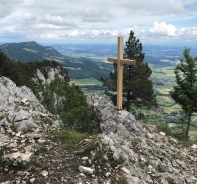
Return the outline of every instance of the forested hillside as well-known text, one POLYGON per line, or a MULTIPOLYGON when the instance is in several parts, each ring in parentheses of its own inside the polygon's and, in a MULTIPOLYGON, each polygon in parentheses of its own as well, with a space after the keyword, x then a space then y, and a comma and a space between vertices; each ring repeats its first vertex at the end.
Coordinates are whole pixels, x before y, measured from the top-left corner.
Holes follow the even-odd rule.
MULTIPOLYGON (((67 74, 67 71, 63 69, 63 68, 60 64, 55 61, 51 61, 45 60, 42 62, 24 62, 16 61, 9 59, 6 55, 1 52, 0 53, 0 76, 4 76, 9 78, 15 82, 18 86, 25 85, 29 87, 32 83, 33 82, 32 79, 34 77, 37 70, 37 69, 41 70, 44 75, 46 76, 47 71, 47 67, 51 67, 54 68, 59 67, 61 68, 61 72, 66 72, 67 74)), ((68 73, 65 78, 65 81, 69 81, 68 73)))
POLYGON ((62 65, 68 70, 70 78, 74 79, 91 78, 95 78, 99 81, 102 76, 107 77, 108 77, 108 73, 112 70, 112 64, 108 63, 106 63, 96 60, 88 58, 80 57, 82 58, 73 58, 73 62, 68 62, 64 61, 63 60, 62 65))
POLYGON ((20 62, 11 60, 4 54, 0 51, 0 77, 3 76, 8 78, 15 82, 17 86, 26 86, 32 89, 32 90, 36 96, 40 101, 51 113, 61 115, 59 116, 63 119, 63 123, 67 126, 75 128, 80 131, 93 131, 89 129, 91 128, 96 129, 96 125, 94 121, 95 117, 93 111, 90 110, 86 102, 86 99, 84 95, 78 87, 69 84, 69 80, 68 73, 58 62, 45 60, 42 62, 20 62), (77 126, 75 127, 72 123, 77 121, 77 126), (49 82, 44 82, 49 78, 50 78, 49 82), (61 79, 57 76, 64 76, 61 79))
POLYGON ((61 54, 50 46, 46 47, 43 46, 39 44, 34 41, 29 41, 31 42, 12 43, 8 43, 0 45, 0 49, 6 54, 8 58, 15 60, 26 61, 24 62, 38 61, 42 61, 45 59, 52 59, 60 57, 62 57, 62 54, 61 54))

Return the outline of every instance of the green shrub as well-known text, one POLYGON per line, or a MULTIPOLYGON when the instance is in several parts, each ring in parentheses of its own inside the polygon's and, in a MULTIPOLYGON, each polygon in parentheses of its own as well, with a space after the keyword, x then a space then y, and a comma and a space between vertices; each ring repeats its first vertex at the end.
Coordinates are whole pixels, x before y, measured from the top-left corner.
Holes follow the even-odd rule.
POLYGON ((78 88, 73 85, 70 85, 57 79, 50 83, 46 88, 43 93, 44 98, 43 98, 42 102, 43 104, 51 113, 55 114, 59 114, 61 119, 63 120, 63 123, 65 127, 69 127, 81 132, 96 133, 100 131, 99 125, 97 121, 95 112, 88 106, 85 95, 78 88), (54 104, 55 100, 55 96, 57 97, 58 95, 61 99, 58 104, 54 104))

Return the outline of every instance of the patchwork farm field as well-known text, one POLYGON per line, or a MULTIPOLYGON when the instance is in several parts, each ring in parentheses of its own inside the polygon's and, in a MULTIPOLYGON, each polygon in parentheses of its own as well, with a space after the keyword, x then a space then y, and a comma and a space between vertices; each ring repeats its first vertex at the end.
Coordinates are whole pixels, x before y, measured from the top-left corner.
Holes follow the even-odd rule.
POLYGON ((181 110, 181 108, 177 105, 175 103, 173 99, 169 96, 169 92, 171 91, 173 86, 177 83, 175 83, 175 78, 174 69, 171 65, 171 67, 166 67, 156 68, 156 67, 152 65, 151 67, 153 72, 151 77, 153 82, 157 99, 158 105, 163 108, 164 112, 169 114, 170 113, 176 110, 181 110))
POLYGON ((76 86, 91 86, 89 85, 96 86, 102 86, 102 83, 98 80, 94 78, 85 78, 83 79, 75 79, 74 82, 76 86))
MULTIPOLYGON (((172 88, 175 84, 176 86, 175 80, 174 67, 166 67, 158 68, 152 67, 153 74, 152 75, 153 81, 155 84, 155 89, 158 106, 162 108, 163 109, 163 113, 168 114, 173 114, 173 112, 179 112, 181 111, 181 107, 177 104, 175 104, 174 100, 169 96, 169 92, 174 88, 172 88)), ((192 117, 192 122, 190 128, 190 135, 197 136, 197 115, 196 115, 192 117)))

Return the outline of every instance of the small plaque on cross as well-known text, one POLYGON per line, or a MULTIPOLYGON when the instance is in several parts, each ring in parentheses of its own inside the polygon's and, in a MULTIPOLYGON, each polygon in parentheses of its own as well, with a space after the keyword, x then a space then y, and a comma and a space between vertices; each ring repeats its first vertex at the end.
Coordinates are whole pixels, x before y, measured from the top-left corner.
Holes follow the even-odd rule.
POLYGON ((123 83, 123 64, 132 65, 136 65, 136 60, 123 59, 123 48, 124 50, 123 43, 123 37, 118 37, 118 54, 117 58, 108 58, 109 63, 110 62, 114 62, 117 63, 117 110, 121 110, 122 108, 122 99, 123 83))

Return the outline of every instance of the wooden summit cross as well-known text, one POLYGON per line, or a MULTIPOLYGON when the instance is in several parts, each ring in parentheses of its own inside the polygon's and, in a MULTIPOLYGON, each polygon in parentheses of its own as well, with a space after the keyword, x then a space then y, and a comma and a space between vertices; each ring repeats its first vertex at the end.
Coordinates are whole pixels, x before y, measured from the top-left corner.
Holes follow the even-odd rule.
POLYGON ((136 65, 136 60, 123 59, 123 37, 118 37, 118 55, 117 59, 115 58, 108 58, 109 63, 110 62, 114 62, 117 63, 117 110, 121 110, 122 108, 122 99, 123 83, 123 64, 132 65, 136 65))

